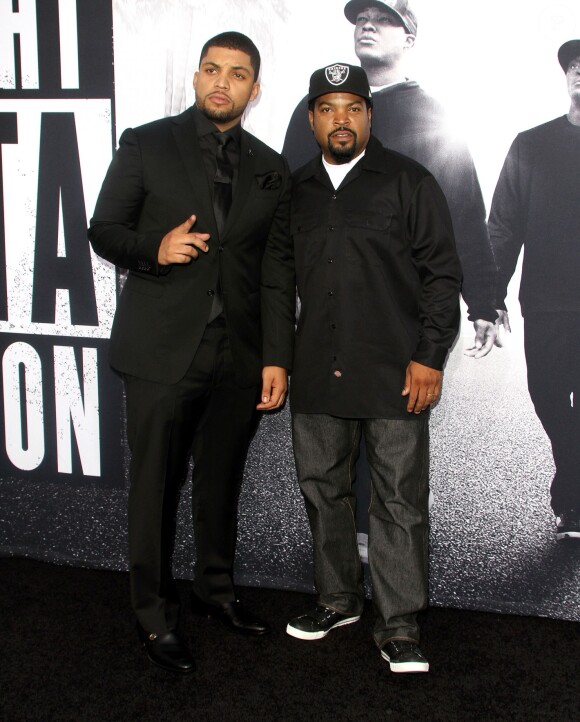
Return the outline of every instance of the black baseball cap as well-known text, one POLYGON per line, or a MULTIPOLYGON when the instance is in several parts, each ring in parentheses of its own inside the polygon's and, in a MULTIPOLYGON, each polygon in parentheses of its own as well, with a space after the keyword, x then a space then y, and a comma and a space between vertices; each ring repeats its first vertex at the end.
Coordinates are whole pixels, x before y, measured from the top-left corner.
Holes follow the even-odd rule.
POLYGON ((565 73, 567 73, 569 65, 572 60, 580 55, 580 39, 574 39, 566 42, 558 49, 558 59, 561 66, 565 73))
POLYGON ((408 0, 393 0, 389 2, 382 2, 378 0, 351 0, 345 5, 344 12, 345 16, 352 24, 356 24, 356 20, 359 13, 367 7, 377 7, 391 12, 397 16, 401 21, 408 34, 417 35, 417 18, 409 6, 408 0))
POLYGON ((328 93, 339 92, 351 93, 364 98, 372 107, 372 97, 366 73, 362 67, 341 63, 336 63, 315 71, 310 79, 308 102, 328 93))

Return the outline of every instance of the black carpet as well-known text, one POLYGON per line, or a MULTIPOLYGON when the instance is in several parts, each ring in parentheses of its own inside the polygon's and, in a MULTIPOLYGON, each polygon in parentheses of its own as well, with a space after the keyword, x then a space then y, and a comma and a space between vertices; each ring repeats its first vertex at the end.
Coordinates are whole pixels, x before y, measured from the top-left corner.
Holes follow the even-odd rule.
MULTIPOLYGON (((204 721, 263 720, 334 722, 365 720, 410 721, 552 720, 559 722, 580 720, 580 629, 578 623, 434 608, 422 615, 423 649, 432 667, 427 675, 392 675, 371 640, 372 611, 369 605, 360 623, 345 627, 316 642, 302 642, 285 635, 285 622, 303 611, 313 600, 306 594, 258 589, 241 589, 240 599, 275 626, 272 636, 253 640, 229 634, 219 623, 185 615, 183 630, 192 643, 198 666, 196 674, 181 677, 153 667, 139 648, 128 600, 127 574, 56 566, 24 559, 4 558, 0 560, 0 719, 4 722, 24 720, 61 721, 204 721)), ((182 597, 187 598, 187 583, 181 583, 182 597)))

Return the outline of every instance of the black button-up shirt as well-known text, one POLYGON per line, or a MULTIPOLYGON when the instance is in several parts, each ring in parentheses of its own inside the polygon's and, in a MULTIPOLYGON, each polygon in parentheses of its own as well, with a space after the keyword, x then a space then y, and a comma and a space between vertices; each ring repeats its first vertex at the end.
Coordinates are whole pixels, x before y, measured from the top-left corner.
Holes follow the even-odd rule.
POLYGON ((294 174, 291 217, 298 290, 301 302, 291 388, 292 411, 304 413, 323 413, 352 418, 409 418, 405 398, 401 396, 407 364, 412 360, 440 370, 459 328, 459 293, 461 276, 447 204, 434 178, 421 165, 383 148, 372 136, 363 159, 353 167, 336 192, 319 158, 294 174))

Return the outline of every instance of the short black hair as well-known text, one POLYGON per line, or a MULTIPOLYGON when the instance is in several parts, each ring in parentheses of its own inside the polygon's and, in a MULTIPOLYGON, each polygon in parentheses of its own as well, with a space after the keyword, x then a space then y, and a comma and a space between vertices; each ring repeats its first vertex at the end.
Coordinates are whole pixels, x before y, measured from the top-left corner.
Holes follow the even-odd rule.
POLYGON ((260 54, 256 46, 250 38, 243 34, 235 31, 228 31, 219 34, 208 40, 204 45, 201 51, 199 63, 201 65, 203 58, 207 55, 208 51, 211 47, 218 47, 236 50, 244 52, 249 55, 254 73, 254 81, 258 80, 260 70, 261 62, 260 54))

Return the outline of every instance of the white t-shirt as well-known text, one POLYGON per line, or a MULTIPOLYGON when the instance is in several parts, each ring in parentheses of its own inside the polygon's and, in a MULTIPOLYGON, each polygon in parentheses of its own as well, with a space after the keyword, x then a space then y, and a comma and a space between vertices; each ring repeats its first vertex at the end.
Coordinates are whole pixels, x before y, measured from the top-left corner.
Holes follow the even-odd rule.
POLYGON ((363 152, 349 162, 341 164, 330 164, 323 157, 322 160, 324 166, 329 176, 334 188, 337 189, 340 185, 350 170, 365 156, 366 148, 363 152))

